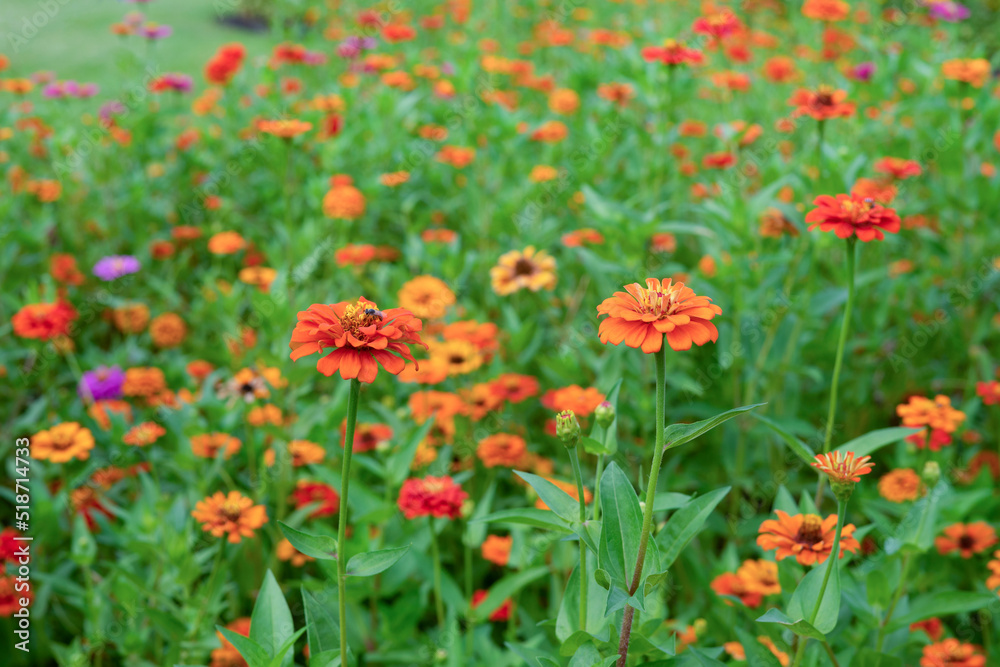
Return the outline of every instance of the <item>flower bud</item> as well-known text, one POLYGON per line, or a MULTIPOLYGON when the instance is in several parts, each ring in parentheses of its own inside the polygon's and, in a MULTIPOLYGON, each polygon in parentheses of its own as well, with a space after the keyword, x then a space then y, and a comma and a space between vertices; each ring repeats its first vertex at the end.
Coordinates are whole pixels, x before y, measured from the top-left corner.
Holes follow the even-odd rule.
POLYGON ((559 438, 567 447, 571 448, 575 447, 580 437, 581 431, 580 426, 575 414, 572 410, 567 410, 557 414, 556 419, 556 433, 559 438))
POLYGON ((604 401, 598 405, 594 413, 596 421, 599 425, 605 428, 609 427, 613 422, 615 418, 615 410, 612 404, 608 401, 604 401))
POLYGON ((922 479, 929 489, 933 489, 940 480, 941 476, 941 472, 939 464, 935 461, 928 461, 925 465, 922 474, 922 479))

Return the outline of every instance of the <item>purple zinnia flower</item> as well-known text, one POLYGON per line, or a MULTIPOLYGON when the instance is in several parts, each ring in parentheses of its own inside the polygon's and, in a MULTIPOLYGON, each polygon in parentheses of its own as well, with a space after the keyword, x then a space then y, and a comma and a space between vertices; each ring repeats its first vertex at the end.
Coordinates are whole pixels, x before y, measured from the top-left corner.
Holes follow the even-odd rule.
POLYGON ((78 392, 81 398, 87 401, 117 399, 122 396, 122 388, 126 375, 118 365, 109 367, 101 366, 94 370, 83 373, 78 388, 78 392))
POLYGON ((152 22, 148 22, 139 29, 140 34, 144 37, 152 40, 166 38, 172 34, 172 29, 169 25, 159 24, 152 22))
POLYGON ((860 81, 866 82, 870 81, 875 72, 876 68, 874 62, 867 61, 854 66, 851 72, 853 78, 860 81))
POLYGON ((123 256, 111 256, 105 257, 100 260, 94 265, 93 270, 94 275, 105 281, 111 281, 126 275, 132 274, 138 272, 141 266, 138 260, 132 256, 125 255, 123 256))
POLYGON ((970 16, 970 10, 965 6, 951 0, 944 0, 939 2, 934 2, 930 4, 929 11, 932 16, 941 20, 948 22, 957 22, 966 19, 970 16))

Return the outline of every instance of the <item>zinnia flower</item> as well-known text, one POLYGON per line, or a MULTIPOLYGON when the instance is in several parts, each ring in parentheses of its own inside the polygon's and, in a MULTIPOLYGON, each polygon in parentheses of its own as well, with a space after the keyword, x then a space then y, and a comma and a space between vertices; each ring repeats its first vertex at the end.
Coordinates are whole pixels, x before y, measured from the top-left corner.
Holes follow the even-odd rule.
POLYGON ((823 232, 832 231, 840 238, 846 239, 854 235, 863 242, 884 239, 884 233, 898 233, 900 226, 900 220, 895 210, 888 208, 855 194, 839 194, 835 196, 823 195, 816 198, 813 203, 817 208, 807 214, 805 221, 811 223, 810 230, 818 226, 823 232))
POLYGON ((328 348, 336 348, 318 360, 317 367, 320 373, 330 376, 339 369, 342 379, 356 378, 365 383, 374 382, 380 366, 395 375, 404 369, 405 360, 414 362, 409 345, 421 345, 427 347, 419 338, 423 323, 409 311, 401 308, 380 311, 375 303, 361 297, 356 303, 342 302, 330 305, 316 304, 298 313, 298 320, 291 337, 290 347, 292 351, 290 356, 293 361, 328 348))
POLYGON ((39 303, 26 305, 16 312, 11 320, 14 332, 18 337, 45 341, 64 336, 69 336, 73 322, 78 318, 78 312, 68 303, 61 300, 53 303, 39 303))
POLYGON ((78 386, 78 395, 86 401, 94 401, 110 399, 119 399, 122 395, 122 389, 125 379, 125 374, 118 365, 109 367, 101 366, 94 370, 84 372, 78 386))
MULTIPOLYGON (((825 519, 813 514, 802 514, 791 516, 780 510, 776 510, 778 520, 770 519, 764 521, 759 528, 758 545, 765 550, 777 549, 775 558, 779 561, 794 556, 800 565, 811 565, 825 562, 832 552, 838 515, 832 514, 825 519)), ((846 524, 841 532, 840 551, 839 557, 843 557, 844 551, 857 552, 860 547, 859 542, 852 536, 856 526, 852 524, 846 524)))
POLYGON ((974 645, 960 642, 957 638, 947 638, 940 642, 924 646, 920 663, 920 667, 986 667, 986 657, 980 653, 980 648, 974 645))
POLYGON ((935 545, 941 555, 946 555, 957 550, 963 558, 968 559, 974 555, 985 551, 998 542, 995 531, 990 525, 983 521, 978 521, 970 524, 958 523, 952 524, 944 529, 943 534, 935 539, 935 545))
POLYGON ((241 449, 242 445, 241 440, 222 432, 215 432, 191 436, 190 441, 193 454, 200 457, 214 459, 220 450, 224 452, 225 459, 228 459, 241 449))
POLYGON ((853 452, 842 453, 835 451, 828 454, 815 455, 815 460, 811 465, 827 475, 832 482, 845 483, 851 482, 855 483, 860 481, 860 476, 870 472, 875 465, 869 463, 872 457, 866 456, 856 459, 853 452))
POLYGON ((481 546, 482 555, 484 559, 502 567, 507 565, 510 555, 513 539, 511 536, 503 537, 495 535, 488 535, 481 546))
MULTIPOLYGON (((513 604, 511 598, 506 598, 502 604, 489 615, 488 620, 495 622, 504 622, 508 621, 513 609, 513 604)), ((489 591, 481 589, 474 591, 470 606, 474 609, 480 605, 486 598, 489 594, 489 591)))
POLYGON ((792 113, 793 118, 806 115, 821 121, 838 117, 849 117, 855 114, 855 104, 847 101, 847 93, 842 90, 836 90, 828 86, 822 85, 817 90, 799 89, 789 98, 788 103, 796 108, 792 113))
POLYGON ((722 312, 721 308, 711 303, 711 298, 697 295, 682 283, 672 284, 671 278, 663 282, 654 278, 647 278, 645 289, 637 283, 625 286, 626 292, 616 292, 614 296, 604 300, 597 308, 599 315, 608 315, 599 326, 600 342, 618 345, 623 342, 629 347, 640 348, 646 353, 660 352, 664 335, 674 351, 689 350, 693 343, 700 346, 718 339, 718 329, 709 321, 722 312))
POLYGON ((513 250, 502 255, 499 259, 497 265, 490 269, 492 287, 495 293, 502 296, 510 295, 522 289, 528 289, 534 292, 554 289, 557 281, 556 272, 556 261, 544 251, 536 251, 535 247, 529 246, 522 251, 513 250))
POLYGON ((252 500, 237 491, 231 491, 227 496, 219 492, 198 502, 191 514, 194 519, 202 524, 202 529, 216 537, 227 535, 229 543, 239 543, 242 538, 252 538, 256 529, 264 525, 268 520, 265 507, 261 505, 254 505, 252 500))
POLYGON ((902 418, 902 426, 915 427, 927 426, 934 430, 939 430, 949 434, 955 432, 960 424, 965 420, 965 413, 952 407, 950 398, 945 395, 937 395, 933 400, 920 396, 910 396, 908 403, 898 405, 896 409, 897 415, 902 418))
POLYGON ((455 295, 445 282, 429 274, 415 277, 404 283, 397 296, 401 308, 411 311, 415 317, 428 320, 440 319, 446 314, 448 307, 455 303, 455 295))
POLYGON ((90 452, 94 447, 94 439, 90 430, 82 426, 77 422, 65 422, 39 432, 30 439, 31 457, 38 460, 46 460, 56 463, 65 463, 74 459, 85 460, 89 458, 90 452))
POLYGON ((403 483, 397 503, 406 518, 411 519, 422 516, 456 519, 460 516, 461 507, 468 495, 450 476, 438 477, 428 476, 424 478, 410 478, 403 483))
POLYGON ((309 518, 320 518, 339 513, 339 495, 334 488, 324 483, 299 479, 290 499, 299 510, 305 507, 315 507, 310 513, 309 518))
POLYGON ((900 503, 917 499, 921 492, 921 478, 913 469, 904 468, 894 470, 880 478, 878 484, 879 494, 889 502, 900 503))
POLYGON ((475 452, 485 467, 490 468, 501 466, 508 467, 515 467, 522 461, 527 449, 526 441, 518 435, 504 433, 497 433, 481 440, 475 452))

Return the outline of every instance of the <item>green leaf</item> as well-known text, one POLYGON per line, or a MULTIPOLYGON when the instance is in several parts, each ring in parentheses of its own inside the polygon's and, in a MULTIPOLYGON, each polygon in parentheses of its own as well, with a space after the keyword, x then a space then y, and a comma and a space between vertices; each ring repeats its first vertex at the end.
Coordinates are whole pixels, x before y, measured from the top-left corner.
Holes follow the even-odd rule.
POLYGON ((251 615, 251 623, 250 638, 270 656, 276 656, 280 648, 294 633, 294 626, 291 613, 280 587, 272 573, 269 569, 266 573, 251 615))
POLYGON ((337 560, 337 540, 331 536, 317 535, 297 530, 279 521, 279 528, 292 545, 300 552, 311 557, 322 560, 337 560))
POLYGON ((470 521, 487 523, 492 522, 500 522, 525 525, 551 530, 570 531, 569 525, 550 511, 533 508, 514 508, 512 509, 500 510, 470 521))
POLYGON ((347 563, 345 574, 349 576, 365 577, 374 575, 384 571, 394 564, 407 552, 410 547, 406 546, 356 554, 347 563))
POLYGON ((602 476, 600 483, 602 527, 599 549, 600 567, 608 573, 613 584, 625 590, 629 589, 637 562, 642 528, 642 513, 636 493, 628 479, 616 463, 612 462, 607 468, 602 476))
POLYGON ((667 570, 672 565, 683 549, 687 546, 700 530, 714 509, 728 493, 732 487, 724 487, 691 499, 687 504, 672 515, 664 527, 656 536, 655 540, 660 549, 660 557, 659 570, 667 570))
POLYGON ((336 652, 339 661, 339 625, 337 619, 332 615, 337 608, 337 591, 335 585, 322 590, 322 599, 307 591, 303 586, 302 596, 308 635, 308 643, 311 659, 314 659, 325 652, 336 652))
POLYGON ((504 601, 529 583, 549 573, 548 567, 538 566, 505 577, 493 584, 486 597, 472 612, 480 622, 488 618, 491 613, 501 606, 504 601))
MULTIPOLYGON (((558 639, 563 642, 581 627, 579 615, 580 581, 579 583, 580 569, 578 565, 573 570, 567 582, 556 620, 555 632, 558 639)), ((596 568, 596 558, 587 558, 587 616, 585 630, 595 634, 603 630, 602 634, 606 640, 608 634, 607 630, 608 626, 604 621, 604 610, 608 593, 594 581, 594 575, 596 568)))
POLYGON ((714 416, 708 419, 688 424, 673 424, 664 428, 665 450, 680 446, 697 438, 728 420, 766 404, 760 403, 732 409, 714 416))
POLYGON ((266 650, 251 639, 222 626, 217 625, 216 628, 237 650, 246 661, 250 667, 267 667, 270 662, 270 657, 266 650))
POLYGON ((769 610, 763 615, 755 620, 761 623, 771 623, 783 625, 796 634, 804 637, 808 637, 820 640, 825 640, 825 635, 803 619, 797 619, 793 620, 777 608, 769 610))
POLYGON ((287 652, 293 648, 296 641, 306 630, 306 628, 301 628, 292 635, 278 650, 270 662, 268 667, 280 667, 284 664, 291 664, 294 657, 287 652))
POLYGON ((702 651, 690 646, 687 651, 688 659, 683 658, 680 662, 681 665, 692 664, 697 665, 700 667, 725 667, 725 664, 713 658, 702 651))
POLYGON ((834 450, 842 453, 853 452, 859 457, 871 454, 884 446, 901 440, 912 434, 920 432, 921 428, 892 427, 869 432, 838 447, 834 450))
POLYGON ((748 667, 781 667, 781 664, 776 656, 754 636, 736 624, 735 629, 740 642, 743 646, 745 652, 748 667))
POLYGON ((654 512, 673 510, 683 507, 692 497, 685 494, 670 492, 659 493, 654 496, 654 512))
POLYGON ((474 549, 480 547, 486 537, 487 525, 485 522, 476 520, 488 515, 492 505, 496 489, 496 480, 493 479, 476 504, 473 513, 466 522, 465 529, 463 536, 463 544, 474 549))
POLYGON ((587 436, 580 438, 580 442, 584 447, 587 454, 598 455, 603 454, 607 455, 615 453, 611 449, 595 439, 587 436))
POLYGON ((964 591, 946 591, 926 594, 910 600, 908 613, 893 617, 886 630, 890 632, 908 625, 932 617, 940 617, 978 610, 996 601, 996 594, 964 591))
POLYGON ((520 477, 526 481, 536 492, 541 499, 556 515, 565 520, 571 522, 579 517, 579 503, 564 491, 545 478, 527 472, 513 471, 520 477))
MULTIPOLYGON (((794 619, 810 619, 820 594, 820 590, 830 560, 816 566, 803 577, 788 603, 787 608, 788 614, 794 619)), ((835 561, 834 566, 817 613, 812 625, 821 633, 828 634, 836 627, 841 603, 840 569, 835 561)), ((836 554, 831 554, 829 558, 836 558, 836 554)))
POLYGON ((815 460, 815 456, 811 449, 803 442, 784 427, 777 423, 761 415, 753 414, 756 419, 770 428, 780 437, 798 457, 808 464, 812 464, 815 460))

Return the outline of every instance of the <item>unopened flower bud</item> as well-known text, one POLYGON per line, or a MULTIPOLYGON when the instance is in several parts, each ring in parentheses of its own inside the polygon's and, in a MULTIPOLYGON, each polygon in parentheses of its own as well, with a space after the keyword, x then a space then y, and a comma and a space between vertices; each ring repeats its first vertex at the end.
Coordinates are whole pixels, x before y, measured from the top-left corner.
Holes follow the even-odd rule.
POLYGON ((602 401, 597 407, 594 413, 596 421, 599 425, 605 428, 609 427, 613 422, 615 418, 615 410, 613 405, 607 401, 602 401))
POLYGON ((581 431, 580 426, 575 414, 572 410, 567 410, 557 414, 556 419, 556 432, 558 437, 567 447, 571 448, 575 447, 580 437, 581 431))
POLYGON ((935 461, 928 461, 925 465, 922 474, 922 479, 929 489, 933 489, 940 480, 941 476, 941 472, 939 464, 935 461))

